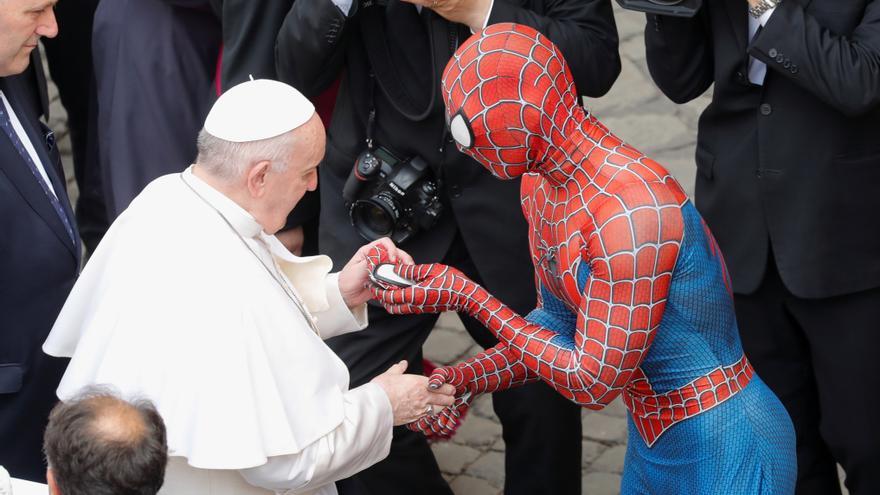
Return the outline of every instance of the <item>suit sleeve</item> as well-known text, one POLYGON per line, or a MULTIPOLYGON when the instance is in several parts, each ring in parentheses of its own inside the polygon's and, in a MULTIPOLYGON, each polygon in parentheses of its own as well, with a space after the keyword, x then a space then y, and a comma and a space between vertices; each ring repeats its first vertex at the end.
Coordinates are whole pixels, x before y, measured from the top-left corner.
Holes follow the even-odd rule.
POLYGON ((849 36, 838 35, 825 28, 797 2, 783 2, 778 6, 760 34, 749 47, 749 54, 766 63, 769 70, 788 78, 844 114, 854 116, 866 113, 880 105, 880 1, 875 0, 868 4, 861 21, 849 36))
POLYGON ((685 103, 703 94, 712 85, 714 68, 711 31, 705 6, 697 15, 690 19, 649 14, 645 34, 647 64, 653 80, 664 94, 675 103, 685 103))
POLYGON ((276 79, 275 60, 275 46, 277 34, 286 15, 294 0, 224 0, 221 13, 222 21, 223 53, 221 81, 223 90, 245 81, 252 75, 255 79, 262 78, 276 79))
POLYGON ((325 485, 350 476, 374 464, 388 455, 391 443, 393 418, 391 405, 384 391, 376 384, 369 383, 346 392, 344 396, 345 418, 340 426, 296 454, 270 457, 266 463, 260 466, 238 471, 249 484, 284 494, 315 490, 325 485))
POLYGON ((505 22, 512 22, 529 26, 537 30, 546 36, 559 47, 570 66, 579 94, 595 97, 601 96, 608 92, 620 73, 621 65, 618 49, 619 40, 610 0, 559 0, 544 2, 542 13, 496 0, 493 5, 488 20, 487 25, 505 22))
MULTIPOLYGON (((345 15, 331 0, 296 0, 284 19, 277 37, 275 57, 276 67, 279 79, 292 85, 309 97, 315 97, 335 81, 342 68, 345 42, 353 18, 345 15)), ((357 3, 352 8, 352 16, 357 12, 357 3)))

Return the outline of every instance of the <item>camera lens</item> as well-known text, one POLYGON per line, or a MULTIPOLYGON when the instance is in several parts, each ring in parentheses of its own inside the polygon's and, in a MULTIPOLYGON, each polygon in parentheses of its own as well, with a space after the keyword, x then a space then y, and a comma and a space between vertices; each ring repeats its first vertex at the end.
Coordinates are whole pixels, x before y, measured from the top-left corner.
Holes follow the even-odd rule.
POLYGON ((381 193, 371 198, 357 201, 352 205, 351 214, 352 222, 362 237, 368 240, 373 240, 387 236, 391 236, 399 218, 399 208, 395 201, 385 194, 381 193))

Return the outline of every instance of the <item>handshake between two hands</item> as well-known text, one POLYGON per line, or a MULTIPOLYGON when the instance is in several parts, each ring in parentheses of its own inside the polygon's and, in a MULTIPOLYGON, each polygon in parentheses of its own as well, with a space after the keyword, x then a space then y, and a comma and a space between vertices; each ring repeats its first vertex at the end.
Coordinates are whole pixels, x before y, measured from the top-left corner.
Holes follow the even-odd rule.
MULTIPOLYGON (((349 306, 360 304, 371 298, 379 302, 392 314, 437 313, 447 311, 472 313, 475 307, 470 297, 479 286, 458 270, 442 264, 430 264, 416 265, 409 254, 399 249, 386 237, 362 247, 340 273, 340 290, 349 306), (378 275, 376 269, 383 266, 378 275)), ((463 373, 455 366, 437 368, 430 377, 403 374, 408 364, 404 361, 393 366, 386 372, 373 379, 388 394, 394 413, 394 425, 407 424, 410 429, 421 432, 430 437, 448 437, 454 432, 469 406, 472 394, 463 373)))

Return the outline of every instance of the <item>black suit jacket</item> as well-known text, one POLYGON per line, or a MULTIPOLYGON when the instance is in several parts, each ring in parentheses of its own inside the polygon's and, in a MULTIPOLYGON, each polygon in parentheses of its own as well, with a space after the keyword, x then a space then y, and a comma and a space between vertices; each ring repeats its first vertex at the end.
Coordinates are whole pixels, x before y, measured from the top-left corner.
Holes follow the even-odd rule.
MULTIPOLYGON (((0 461, 14 476, 43 481, 45 473, 41 452, 42 436, 50 409, 56 401, 55 391, 68 361, 44 355, 41 348, 78 274, 80 263, 80 239, 73 244, 42 189, 6 135, 0 131, 0 461)), ((33 71, 18 76, 0 78, 0 88, 9 100, 43 163, 68 217, 75 226, 65 188, 65 182, 57 149, 47 141, 48 128, 39 121, 38 115, 42 112, 40 92, 33 87, 33 71)))
POLYGON ((873 220, 880 209, 880 62, 880 0, 783 0, 759 35, 749 43, 746 4, 743 0, 707 0, 696 18, 688 20, 649 15, 645 38, 649 69, 656 83, 669 98, 680 103, 697 97, 714 83, 712 102, 700 117, 697 152, 696 204, 715 234, 726 258, 736 293, 750 293, 760 285, 771 246, 781 277, 790 291, 799 297, 818 298, 850 293, 880 286, 880 230, 873 220), (763 87, 748 83, 748 54, 768 64, 763 87))
MULTIPOLYGON (((380 84, 375 91, 376 122, 374 140, 404 156, 422 155, 445 184, 446 210, 439 225, 403 245, 420 262, 440 261, 459 229, 480 274, 491 290, 521 310, 535 301, 533 281, 527 249, 527 231, 520 207, 518 181, 499 181, 444 139, 445 120, 439 97, 427 117, 415 123, 397 111, 386 95, 387 88, 380 84)), ((363 151, 368 110, 370 106, 370 66, 362 34, 363 9, 358 9, 356 0, 351 16, 344 15, 330 0, 297 0, 287 15, 278 37, 276 62, 279 76, 311 97, 319 93, 345 69, 328 137, 326 156, 321 166, 321 251, 330 255, 339 267, 364 243, 352 226, 340 192, 358 154, 363 151)), ((606 93, 619 73, 618 38, 609 0, 496 0, 488 23, 515 22, 535 27, 557 44, 568 59, 580 93, 596 96, 606 93)), ((391 0, 385 9, 383 30, 392 63, 400 75, 399 82, 421 107, 427 106, 432 85, 439 92, 440 74, 455 47, 450 45, 432 72, 427 23, 446 23, 427 8, 420 15, 413 5, 391 0)), ((445 28, 462 42, 471 34, 464 26, 447 23, 445 28)))

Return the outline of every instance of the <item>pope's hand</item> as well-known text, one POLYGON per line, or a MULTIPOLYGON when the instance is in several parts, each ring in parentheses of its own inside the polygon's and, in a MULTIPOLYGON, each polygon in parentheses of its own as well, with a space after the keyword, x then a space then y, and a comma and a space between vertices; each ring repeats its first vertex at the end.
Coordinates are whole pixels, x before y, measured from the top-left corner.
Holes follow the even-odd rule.
POLYGON ((474 378, 473 368, 461 363, 455 366, 447 366, 436 368, 429 379, 429 388, 433 390, 451 386, 455 389, 455 400, 453 405, 433 414, 426 416, 406 426, 411 430, 423 433, 430 439, 449 439, 460 425, 462 418, 469 408, 471 402, 475 395, 474 378))
POLYGON ((369 288, 369 274, 372 268, 378 263, 413 264, 413 260, 409 254, 395 246, 389 238, 382 238, 361 247, 341 271, 339 275, 339 288, 344 300, 349 307, 354 307, 364 303, 370 299, 371 295, 369 288))
POLYGON ((423 433, 429 440, 436 439, 450 439, 461 423, 463 417, 470 407, 470 403, 473 397, 470 392, 465 392, 464 394, 456 397, 452 405, 432 414, 426 415, 418 420, 406 426, 410 430, 423 433))
POLYGON ((377 384, 384 390, 388 397, 392 407, 394 425, 396 426, 414 422, 427 415, 433 415, 435 410, 439 410, 454 403, 455 388, 451 385, 446 384, 434 389, 429 387, 428 378, 424 376, 404 373, 407 367, 407 361, 401 361, 393 366, 386 372, 374 378, 371 382, 377 384))

